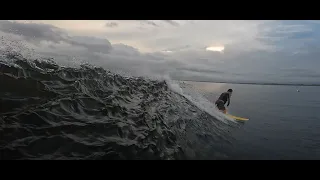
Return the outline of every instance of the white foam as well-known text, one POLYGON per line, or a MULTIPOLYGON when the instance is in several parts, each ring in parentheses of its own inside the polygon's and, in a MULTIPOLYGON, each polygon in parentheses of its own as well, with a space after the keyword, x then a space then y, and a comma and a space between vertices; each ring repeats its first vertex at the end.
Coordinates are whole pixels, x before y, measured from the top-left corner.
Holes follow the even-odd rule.
POLYGON ((170 89, 175 92, 183 96, 191 102, 197 107, 202 110, 206 112, 217 119, 225 123, 229 123, 230 121, 235 122, 237 122, 235 120, 229 117, 228 117, 217 109, 215 105, 209 101, 201 94, 195 90, 192 86, 193 85, 188 84, 188 87, 184 88, 181 88, 178 81, 171 80, 169 76, 165 76, 164 78, 170 89))

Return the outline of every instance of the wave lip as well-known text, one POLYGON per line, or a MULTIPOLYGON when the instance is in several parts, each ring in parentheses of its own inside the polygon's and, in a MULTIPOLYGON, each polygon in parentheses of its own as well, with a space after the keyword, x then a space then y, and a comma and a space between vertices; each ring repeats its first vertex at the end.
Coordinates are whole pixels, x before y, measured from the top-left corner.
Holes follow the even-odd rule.
POLYGON ((172 90, 165 80, 155 80, 139 77, 127 77, 87 64, 83 64, 77 68, 59 66, 52 59, 38 60, 32 60, 12 55, 0 60, 0 79, 4 86, 0 86, 0 101, 1 105, 0 112, 0 132, 3 136, 0 141, 1 159, 168 159, 208 159, 213 148, 220 140, 227 141, 228 129, 217 119, 199 108, 184 96, 172 90))

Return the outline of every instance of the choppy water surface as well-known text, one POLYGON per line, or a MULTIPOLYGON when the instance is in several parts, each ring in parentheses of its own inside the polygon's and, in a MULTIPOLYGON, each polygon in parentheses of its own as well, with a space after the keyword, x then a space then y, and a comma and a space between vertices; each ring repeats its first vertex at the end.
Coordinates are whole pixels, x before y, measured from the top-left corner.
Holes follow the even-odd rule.
POLYGON ((0 62, 0 100, 1 104, 0 131, 1 137, 0 141, 1 159, 218 159, 227 157, 220 148, 222 144, 230 144, 229 130, 239 127, 236 123, 226 120, 229 122, 219 120, 194 104, 185 97, 169 88, 168 82, 143 78, 127 77, 112 73, 100 68, 84 65, 78 68, 62 67, 53 61, 45 60, 30 60, 15 56, 7 56, 0 62))

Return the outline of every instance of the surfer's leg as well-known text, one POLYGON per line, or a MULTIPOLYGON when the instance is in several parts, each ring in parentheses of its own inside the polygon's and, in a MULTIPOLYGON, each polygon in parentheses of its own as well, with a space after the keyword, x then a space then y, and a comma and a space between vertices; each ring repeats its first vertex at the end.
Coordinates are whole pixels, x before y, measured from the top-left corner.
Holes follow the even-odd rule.
POLYGON ((225 115, 226 113, 226 109, 224 105, 222 105, 221 110, 225 115))

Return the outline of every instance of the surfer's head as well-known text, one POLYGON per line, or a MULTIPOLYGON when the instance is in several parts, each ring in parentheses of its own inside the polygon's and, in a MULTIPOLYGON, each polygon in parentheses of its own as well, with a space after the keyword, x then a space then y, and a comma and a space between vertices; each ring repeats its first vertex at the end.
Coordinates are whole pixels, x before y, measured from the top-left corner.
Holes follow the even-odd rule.
POLYGON ((231 95, 233 91, 232 89, 228 89, 228 91, 227 92, 231 95))

